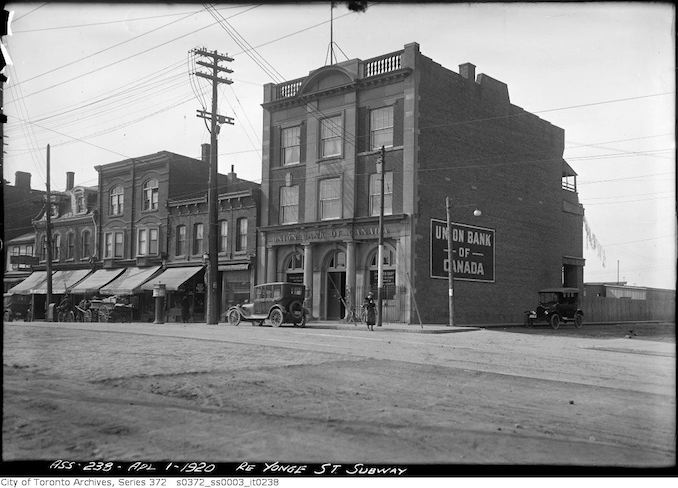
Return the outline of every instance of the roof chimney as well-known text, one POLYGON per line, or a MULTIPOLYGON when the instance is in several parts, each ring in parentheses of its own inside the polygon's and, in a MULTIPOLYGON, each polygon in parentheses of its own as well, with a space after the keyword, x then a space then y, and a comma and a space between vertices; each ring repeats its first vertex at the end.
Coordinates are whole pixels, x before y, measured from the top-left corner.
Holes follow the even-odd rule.
POLYGON ((459 64, 459 72, 462 77, 466 79, 471 81, 475 81, 475 68, 476 66, 470 63, 459 64))
POLYGON ((31 190, 31 174, 26 172, 20 171, 15 171, 15 187, 20 188, 31 190))
POLYGON ((69 191, 73 189, 74 185, 74 172, 70 171, 66 172, 66 191, 69 191))
POLYGON ((206 163, 210 163, 210 145, 209 143, 205 143, 201 145, 201 160, 206 163))
POLYGON ((231 169, 230 173, 228 173, 227 177, 229 182, 232 182, 236 180, 237 178, 237 176, 235 172, 234 171, 234 165, 231 165, 231 169))

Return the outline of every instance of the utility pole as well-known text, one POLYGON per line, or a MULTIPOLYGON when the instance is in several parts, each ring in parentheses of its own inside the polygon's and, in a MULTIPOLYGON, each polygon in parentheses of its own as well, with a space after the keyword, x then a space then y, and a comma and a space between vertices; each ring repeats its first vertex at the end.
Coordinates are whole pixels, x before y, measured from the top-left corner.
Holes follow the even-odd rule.
POLYGON ((233 125, 233 118, 217 115, 217 88, 220 83, 231 84, 232 80, 218 76, 220 72, 233 73, 230 69, 218 65, 220 61, 232 62, 233 58, 220 54, 216 50, 211 52, 203 48, 193 50, 196 54, 209 58, 211 62, 195 61, 200 65, 211 69, 211 73, 196 72, 195 75, 212 81, 212 105, 211 114, 203 110, 198 110, 197 117, 210 120, 211 124, 209 131, 211 135, 208 204, 208 259, 207 280, 208 284, 206 324, 217 324, 219 303, 218 296, 218 225, 217 221, 218 207, 217 198, 218 200, 217 183, 218 177, 217 138, 221 124, 225 123, 233 125))
POLYGON ((448 297, 449 319, 449 326, 454 326, 454 280, 453 257, 453 252, 452 245, 453 241, 452 237, 451 216, 451 205, 450 198, 446 196, 447 233, 448 247, 448 297))
POLYGON ((47 285, 47 291, 45 309, 45 316, 47 319, 47 315, 52 298, 52 241, 51 218, 51 213, 52 209, 51 204, 50 168, 50 146, 48 143, 47 147, 46 170, 46 248, 46 263, 47 285))
POLYGON ((384 184, 385 162, 385 147, 381 146, 380 155, 377 161, 377 171, 380 175, 380 203, 379 226, 378 262, 378 310, 377 325, 378 327, 382 326, 383 304, 383 260, 384 238, 384 184))

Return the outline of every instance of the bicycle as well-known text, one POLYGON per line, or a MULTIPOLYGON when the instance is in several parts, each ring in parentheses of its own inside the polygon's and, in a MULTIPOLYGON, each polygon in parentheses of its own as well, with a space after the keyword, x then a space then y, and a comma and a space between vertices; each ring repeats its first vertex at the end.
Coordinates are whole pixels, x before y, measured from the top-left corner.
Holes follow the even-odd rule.
POLYGON ((359 323, 366 323, 367 317, 367 311, 366 306, 362 305, 360 306, 349 307, 346 314, 345 318, 345 322, 350 323, 352 322, 356 324, 359 323))

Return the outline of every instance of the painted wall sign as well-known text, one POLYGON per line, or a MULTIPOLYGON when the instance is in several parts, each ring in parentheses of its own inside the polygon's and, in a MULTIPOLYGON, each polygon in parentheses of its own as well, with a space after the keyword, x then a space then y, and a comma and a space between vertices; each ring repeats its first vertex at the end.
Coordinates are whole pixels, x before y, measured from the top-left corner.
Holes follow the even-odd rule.
MULTIPOLYGON (((490 282, 494 282, 495 276, 494 259, 495 255, 495 230, 491 229, 467 225, 454 222, 450 224, 452 228, 453 270, 454 278, 458 280, 464 280, 490 282)), ((430 278, 448 279, 449 264, 448 259, 448 232, 446 220, 431 219, 430 250, 430 278)))

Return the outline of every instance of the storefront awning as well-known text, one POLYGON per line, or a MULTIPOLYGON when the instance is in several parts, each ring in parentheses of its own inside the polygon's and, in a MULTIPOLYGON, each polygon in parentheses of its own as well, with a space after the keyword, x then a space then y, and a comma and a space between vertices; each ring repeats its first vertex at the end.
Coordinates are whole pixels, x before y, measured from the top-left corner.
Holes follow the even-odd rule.
POLYGON ((141 285, 150 279, 160 268, 160 266, 142 268, 134 267, 126 268, 124 272, 116 279, 100 289, 100 293, 106 295, 131 295, 137 293, 140 289, 141 285))
POLYGON ((8 293, 14 294, 27 295, 31 295, 31 289, 39 286, 44 282, 46 282, 47 276, 47 271, 35 271, 23 281, 17 285, 12 288, 8 290, 8 293))
POLYGON ((150 280, 141 286, 141 290, 153 290, 154 286, 159 283, 164 284, 167 291, 177 291, 180 286, 203 269, 201 265, 200 267, 189 267, 167 268, 164 272, 150 280))
MULTIPOLYGON (((78 270, 63 270, 55 272, 52 276, 52 293, 57 294, 65 294, 67 290, 82 281, 91 271, 90 269, 80 269, 78 270)), ((31 289, 31 294, 47 294, 47 279, 45 281, 31 289)))
POLYGON ((218 271, 235 271, 248 270, 249 268, 249 264, 247 263, 244 263, 240 264, 231 264, 219 265, 218 267, 218 271))
POLYGON ((123 267, 119 269, 101 269, 96 271, 75 286, 70 289, 71 293, 76 294, 97 294, 101 288, 105 286, 119 276, 124 271, 123 267))

